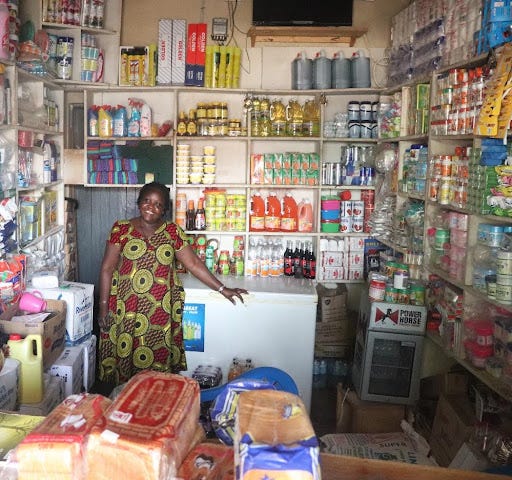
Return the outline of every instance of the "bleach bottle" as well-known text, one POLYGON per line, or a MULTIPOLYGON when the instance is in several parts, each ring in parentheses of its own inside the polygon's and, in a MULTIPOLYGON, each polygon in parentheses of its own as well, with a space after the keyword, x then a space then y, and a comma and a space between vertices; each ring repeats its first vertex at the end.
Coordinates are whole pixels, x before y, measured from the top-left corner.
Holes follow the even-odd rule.
POLYGON ((41 335, 33 334, 29 334, 24 338, 18 334, 11 334, 7 343, 9 350, 9 356, 19 361, 21 365, 20 371, 19 400, 21 404, 30 403, 38 403, 42 401, 43 397, 43 375, 42 340, 41 335))
POLYGON ((312 60, 307 58, 306 52, 299 52, 296 57, 292 62, 291 66, 292 80, 292 89, 297 90, 304 90, 312 88, 312 60))
POLYGON ((345 57, 342 51, 335 53, 332 60, 331 71, 331 87, 336 89, 351 88, 351 60, 345 57))
POLYGON ((370 63, 370 59, 364 55, 364 53, 360 50, 353 53, 351 60, 351 83, 353 88, 370 88, 371 86, 370 63))
POLYGON ((313 89, 331 89, 331 60, 327 58, 324 50, 320 50, 322 51, 316 53, 313 63, 313 80, 312 85, 313 89))

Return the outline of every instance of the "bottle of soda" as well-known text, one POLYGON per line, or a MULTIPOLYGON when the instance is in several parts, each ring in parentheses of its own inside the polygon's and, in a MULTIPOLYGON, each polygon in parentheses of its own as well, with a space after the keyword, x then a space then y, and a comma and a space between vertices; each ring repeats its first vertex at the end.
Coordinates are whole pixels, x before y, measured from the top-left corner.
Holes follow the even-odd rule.
POLYGON ((305 241, 304 243, 304 247, 301 252, 301 263, 302 273, 304 278, 309 278, 308 271, 308 266, 307 262, 309 255, 309 242, 305 241))
POLYGON ((303 278, 303 271, 302 258, 304 253, 303 249, 303 245, 301 241, 297 241, 296 247, 294 253, 294 274, 295 278, 303 278))
POLYGON ((309 277, 307 278, 314 279, 316 278, 316 257, 313 250, 312 243, 311 246, 309 256, 309 258, 307 262, 308 264, 308 271, 309 277))
POLYGON ((188 203, 186 214, 186 230, 194 230, 195 228, 195 218, 196 214, 193 200, 189 200, 188 203))
POLYGON ((203 200, 202 198, 198 200, 198 207, 195 213, 195 230, 206 230, 205 212, 203 204, 203 200))
POLYGON ((284 254, 284 275, 287 276, 293 276, 294 274, 294 260, 292 248, 292 241, 288 239, 286 248, 284 254))

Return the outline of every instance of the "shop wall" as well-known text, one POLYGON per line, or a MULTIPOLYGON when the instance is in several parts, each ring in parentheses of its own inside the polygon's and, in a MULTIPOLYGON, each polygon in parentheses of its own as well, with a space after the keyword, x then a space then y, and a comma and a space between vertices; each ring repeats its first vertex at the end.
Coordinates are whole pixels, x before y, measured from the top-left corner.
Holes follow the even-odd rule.
POLYGON ((367 29, 367 33, 358 39, 352 48, 341 45, 293 45, 278 43, 266 44, 257 44, 253 49, 246 34, 251 25, 252 13, 252 0, 188 0, 184 2, 177 0, 168 0, 164 2, 160 0, 124 0, 121 39, 122 45, 143 45, 158 41, 158 19, 163 18, 182 18, 190 22, 206 22, 210 31, 212 17, 228 17, 229 27, 233 34, 231 42, 244 50, 240 80, 242 88, 253 88, 286 89, 291 88, 291 63, 299 51, 305 51, 310 59, 321 49, 325 49, 330 58, 335 51, 343 51, 346 56, 350 56, 357 50, 363 50, 364 54, 370 57, 373 65, 372 77, 372 86, 385 86, 385 49, 390 43, 391 20, 394 15, 405 8, 410 2, 406 0, 354 0, 353 29, 367 29), (233 5, 238 5, 231 16, 233 5))
MULTIPOLYGON (((210 26, 212 17, 231 17, 229 7, 238 4, 233 16, 235 25, 232 42, 243 49, 241 80, 241 88, 291 89, 291 63, 299 51, 305 51, 310 59, 322 48, 328 56, 341 49, 347 57, 357 50, 361 50, 372 59, 372 86, 385 86, 385 50, 390 42, 391 17, 408 5, 408 0, 354 0, 354 28, 366 28, 368 32, 357 40, 354 47, 328 44, 320 45, 259 44, 252 48, 246 34, 250 26, 252 11, 252 0, 190 0, 185 2, 174 0, 123 0, 121 45, 143 45, 158 41, 158 18, 183 18, 190 22, 204 21, 210 26)), ((137 191, 132 188, 94 188, 74 186, 71 195, 78 200, 79 275, 82 282, 97 284, 100 264, 109 230, 115 220, 137 215, 136 200, 137 191)), ((359 302, 359 288, 351 288, 350 307, 357 310, 359 302)), ((230 28, 234 23, 230 19, 230 28)))

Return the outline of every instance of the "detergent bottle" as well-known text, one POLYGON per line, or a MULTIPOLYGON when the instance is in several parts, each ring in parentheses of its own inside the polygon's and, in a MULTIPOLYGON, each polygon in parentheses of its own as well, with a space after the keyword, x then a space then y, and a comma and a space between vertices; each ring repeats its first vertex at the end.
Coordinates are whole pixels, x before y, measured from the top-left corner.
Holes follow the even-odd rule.
POLYGON ((291 193, 287 192, 283 200, 283 211, 281 221, 281 230, 284 232, 296 232, 298 227, 298 209, 297 204, 291 193))
POLYGON ((280 231, 281 227, 281 204, 275 192, 270 192, 267 198, 265 219, 264 223, 265 227, 265 231, 280 231))
POLYGON ((21 365, 20 372, 19 397, 20 403, 38 403, 42 401, 43 397, 43 361, 42 340, 41 335, 33 334, 29 334, 24 338, 18 334, 11 334, 7 343, 9 350, 9 356, 19 361, 21 365))
POLYGON ((250 226, 250 231, 265 231, 265 203, 259 192, 255 192, 251 198, 250 226))
POLYGON ((313 213, 312 206, 309 200, 303 198, 298 206, 298 232, 313 232, 313 213))

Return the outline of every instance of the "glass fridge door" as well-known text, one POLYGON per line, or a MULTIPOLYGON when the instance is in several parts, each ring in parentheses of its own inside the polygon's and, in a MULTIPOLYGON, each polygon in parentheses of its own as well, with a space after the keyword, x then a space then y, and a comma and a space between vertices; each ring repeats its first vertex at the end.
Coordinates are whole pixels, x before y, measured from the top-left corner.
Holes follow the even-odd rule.
POLYGON ((400 403, 412 403, 417 399, 419 391, 419 375, 423 336, 389 333, 373 332, 369 331, 367 340, 365 356, 365 368, 361 395, 362 399, 377 401, 386 401, 400 403))

